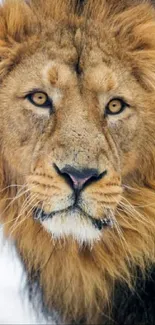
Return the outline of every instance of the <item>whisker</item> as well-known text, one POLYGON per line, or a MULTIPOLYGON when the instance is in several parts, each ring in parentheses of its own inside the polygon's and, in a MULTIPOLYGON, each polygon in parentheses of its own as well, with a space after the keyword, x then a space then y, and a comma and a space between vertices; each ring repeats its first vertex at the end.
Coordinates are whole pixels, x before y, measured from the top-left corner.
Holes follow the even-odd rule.
POLYGON ((131 264, 130 260, 128 252, 129 254, 130 252, 130 256, 131 255, 128 243, 127 243, 123 234, 123 232, 118 223, 116 218, 115 217, 114 213, 111 211, 113 217, 114 223, 114 225, 116 229, 119 236, 120 241, 123 249, 125 253, 127 261, 128 261, 129 265, 131 264))
POLYGON ((18 187, 22 187, 26 185, 15 184, 11 184, 1 189, 0 192, 1 193, 6 190, 10 188, 14 188, 13 187, 17 188, 18 187))
POLYGON ((134 218, 138 220, 141 219, 141 223, 142 221, 145 225, 146 223, 150 224, 154 224, 152 222, 143 215, 137 210, 135 208, 126 198, 122 197, 122 199, 126 201, 127 203, 126 205, 121 199, 120 206, 122 206, 126 211, 128 215, 130 213, 134 218))
POLYGON ((12 200, 5 208, 0 214, 2 217, 6 211, 13 205, 15 201, 23 196, 30 191, 30 188, 27 189, 18 195, 15 196, 12 200))
POLYGON ((129 190, 137 192, 138 192, 142 191, 138 188, 134 188, 128 185, 124 184, 122 184, 122 187, 129 190))
POLYGON ((21 216, 22 216, 29 206, 31 206, 32 203, 35 202, 35 201, 37 197, 36 195, 32 195, 34 196, 30 199, 32 200, 27 201, 27 197, 21 207, 20 212, 19 210, 19 214, 15 221, 14 225, 16 225, 21 216))
POLYGON ((124 210, 120 210, 119 208, 116 209, 118 216, 119 214, 120 218, 122 218, 128 226, 128 229, 130 229, 136 232, 138 232, 137 226, 136 228, 132 226, 131 222, 129 222, 127 218, 121 213, 118 212, 120 211, 124 212, 124 210))
MULTIPOLYGON (((28 219, 28 218, 32 211, 34 207, 32 206, 26 214, 26 216, 20 221, 14 225, 13 225, 12 229, 10 233, 10 237, 13 233, 14 232, 16 231, 19 226, 23 222, 27 219, 28 219)), ((31 199, 30 206, 32 203, 32 202, 36 200, 36 196, 34 199, 34 196, 32 201, 31 199)), ((22 214, 18 216, 17 218, 19 221, 20 218, 21 216, 22 218, 22 214)), ((37 204, 39 202, 38 200, 37 204)))

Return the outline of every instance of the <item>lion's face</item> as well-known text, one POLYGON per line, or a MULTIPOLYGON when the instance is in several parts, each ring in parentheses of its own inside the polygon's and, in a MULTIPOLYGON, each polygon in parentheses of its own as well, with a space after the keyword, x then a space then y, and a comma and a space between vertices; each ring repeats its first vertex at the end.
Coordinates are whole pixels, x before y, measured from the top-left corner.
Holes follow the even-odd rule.
POLYGON ((47 231, 51 233, 54 238, 59 238, 69 236, 76 238, 78 242, 86 242, 91 243, 95 240, 99 240, 103 236, 106 229, 115 226, 116 221, 116 211, 123 194, 126 177, 135 170, 140 163, 142 146, 145 140, 145 120, 148 113, 147 111, 145 93, 131 73, 129 68, 117 60, 111 55, 110 61, 107 65, 108 57, 100 48, 100 44, 91 50, 90 45, 94 40, 86 33, 83 40, 87 40, 85 47, 78 58, 78 50, 74 44, 74 35, 69 35, 69 46, 66 50, 66 56, 62 59, 58 48, 56 56, 49 53, 45 53, 41 50, 36 54, 22 60, 6 80, 0 91, 0 98, 2 115, 1 120, 3 127, 2 139, 4 150, 4 157, 11 171, 22 178, 22 182, 30 192, 28 208, 32 210, 35 222, 40 222, 47 231))

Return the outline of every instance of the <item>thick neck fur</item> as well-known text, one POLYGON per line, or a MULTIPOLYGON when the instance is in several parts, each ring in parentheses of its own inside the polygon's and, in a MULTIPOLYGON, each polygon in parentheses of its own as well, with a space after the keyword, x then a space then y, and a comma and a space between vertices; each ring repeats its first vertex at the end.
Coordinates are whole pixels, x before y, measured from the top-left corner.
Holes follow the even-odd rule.
POLYGON ((15 241, 18 250, 28 273, 28 279, 30 283, 37 280, 39 286, 43 293, 43 300, 49 312, 53 309, 58 310, 63 320, 66 321, 85 319, 87 324, 99 323, 100 319, 101 313, 109 313, 111 306, 111 295, 117 281, 124 281, 130 288, 134 286, 136 266, 139 266, 145 276, 145 270, 150 263, 154 262, 155 237, 154 239, 155 227, 154 219, 155 211, 154 200, 155 202, 154 185, 151 181, 148 185, 138 186, 135 182, 126 186, 125 192, 117 212, 117 218, 118 222, 113 229, 105 232, 103 239, 92 247, 79 247, 78 244, 69 238, 63 241, 55 242, 51 238, 40 225, 31 218, 31 209, 24 207, 25 197, 20 197, 23 190, 18 189, 18 187, 8 187, 8 180, 3 178, 4 183, 1 186, 1 211, 6 211, 2 214, 6 235, 10 234, 15 241), (11 195, 16 198, 8 204, 8 199, 11 195), (23 213, 21 213, 21 206, 23 206, 23 213))

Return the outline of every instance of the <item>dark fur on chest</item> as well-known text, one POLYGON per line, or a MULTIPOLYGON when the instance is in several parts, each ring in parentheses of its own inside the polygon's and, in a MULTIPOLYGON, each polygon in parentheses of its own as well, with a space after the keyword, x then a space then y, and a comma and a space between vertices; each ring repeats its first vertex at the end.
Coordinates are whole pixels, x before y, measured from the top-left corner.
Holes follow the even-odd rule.
POLYGON ((113 300, 113 309, 112 316, 113 322, 105 322, 106 325, 115 325, 113 324, 121 325, 119 324, 128 325, 155 325, 155 266, 153 266, 147 273, 145 280, 144 279, 140 272, 137 272, 137 279, 135 289, 136 290, 132 291, 126 286, 122 284, 117 284, 115 290, 113 300))
MULTIPOLYGON (((141 272, 137 271, 137 279, 136 284, 134 290, 130 290, 125 284, 118 283, 116 284, 112 299, 112 306, 110 316, 105 316, 105 311, 103 316, 101 316, 101 325, 155 325, 155 265, 150 270, 148 270, 146 278, 142 276, 141 272)), ((38 309, 38 302, 41 308, 42 305, 41 310, 48 319, 50 319, 50 313, 45 307, 43 295, 43 292, 39 285, 39 273, 32 273, 29 279, 28 283, 29 291, 30 295, 29 296, 31 301, 37 303, 37 311, 38 309)), ((85 319, 81 320, 77 320, 76 322, 72 322, 72 325, 85 324, 85 319)), ((59 311, 55 312, 53 309, 51 317, 52 319, 54 315, 59 315, 59 311)), ((59 319, 56 324, 60 324, 60 318, 56 316, 54 320, 59 319)))

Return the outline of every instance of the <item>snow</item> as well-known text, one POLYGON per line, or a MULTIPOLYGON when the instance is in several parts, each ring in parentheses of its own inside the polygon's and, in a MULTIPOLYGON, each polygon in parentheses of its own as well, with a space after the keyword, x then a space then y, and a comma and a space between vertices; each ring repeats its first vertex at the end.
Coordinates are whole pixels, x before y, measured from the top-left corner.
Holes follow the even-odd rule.
POLYGON ((36 316, 28 301, 26 294, 24 294, 24 290, 25 280, 23 269, 21 264, 11 242, 4 240, 3 235, 3 230, 1 226, 0 231, 0 324, 36 324, 40 323, 36 318, 36 316))

